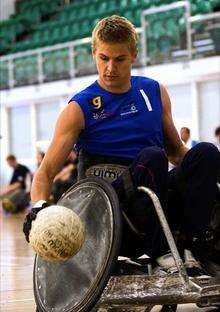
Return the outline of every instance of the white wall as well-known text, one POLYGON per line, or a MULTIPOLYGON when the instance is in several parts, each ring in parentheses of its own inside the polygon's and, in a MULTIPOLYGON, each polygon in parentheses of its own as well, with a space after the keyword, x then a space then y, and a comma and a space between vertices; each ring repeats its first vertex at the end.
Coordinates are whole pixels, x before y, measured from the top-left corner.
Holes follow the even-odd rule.
POLYGON ((186 125, 191 128, 193 127, 192 123, 193 119, 192 113, 191 96, 192 98, 191 91, 191 84, 189 83, 183 83, 185 84, 177 85, 173 85, 167 86, 167 89, 171 99, 172 103, 172 113, 175 120, 175 122, 177 129, 179 129, 183 126, 186 125))
MULTIPOLYGON (((192 138, 202 140, 213 141, 214 128, 220 124, 220 56, 180 63, 176 63, 160 65, 136 69, 131 74, 147 76, 157 80, 166 86, 171 98, 173 116, 177 129, 183 126, 189 127, 192 132, 192 138)), ((10 152, 10 139, 8 127, 8 113, 9 108, 27 105, 31 106, 30 120, 28 125, 24 125, 31 135, 32 153, 32 157, 27 159, 19 159, 27 164, 33 169, 35 165, 35 160, 36 146, 46 150, 49 142, 49 138, 42 141, 38 136, 39 125, 37 121, 38 111, 38 105, 46 105, 47 109, 50 104, 54 111, 50 111, 51 116, 56 117, 61 109, 65 106, 72 95, 77 92, 83 89, 95 80, 97 76, 87 76, 89 77, 76 78, 71 80, 48 83, 38 86, 32 86, 16 88, 10 90, 2 91, 1 100, 2 104, 1 125, 1 131, 2 135, 1 144, 1 178, 6 179, 7 171, 4 161, 6 155, 10 152)), ((50 125, 51 130, 54 126, 50 125)), ((56 119, 53 119, 54 124, 56 119)))
POLYGON ((7 117, 8 119, 7 109, 1 105, 0 108, 0 186, 6 182, 9 178, 10 174, 10 170, 6 166, 5 158, 9 150, 9 145, 8 147, 9 141, 9 133, 8 124, 7 117))
POLYGON ((211 138, 213 138, 213 133, 215 128, 220 125, 220 80, 212 80, 214 81, 202 82, 199 85, 200 108, 199 116, 200 126, 200 136, 201 140, 207 141, 211 138), (218 92, 215 91, 218 90, 218 92))
POLYGON ((0 0, 0 21, 8 19, 10 15, 14 13, 15 11, 15 0, 0 0))

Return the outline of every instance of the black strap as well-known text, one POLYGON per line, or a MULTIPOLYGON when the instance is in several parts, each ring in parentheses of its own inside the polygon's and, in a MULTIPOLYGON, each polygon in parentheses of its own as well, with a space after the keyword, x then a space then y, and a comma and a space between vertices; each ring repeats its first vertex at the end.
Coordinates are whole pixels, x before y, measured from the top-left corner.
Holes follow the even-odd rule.
POLYGON ((127 166, 127 167, 131 164, 132 160, 133 159, 128 159, 124 158, 109 156, 93 154, 89 153, 85 150, 81 149, 78 154, 78 162, 77 166, 78 176, 77 180, 79 181, 80 180, 86 178, 86 170, 92 166, 100 164, 117 164, 123 166, 127 166))

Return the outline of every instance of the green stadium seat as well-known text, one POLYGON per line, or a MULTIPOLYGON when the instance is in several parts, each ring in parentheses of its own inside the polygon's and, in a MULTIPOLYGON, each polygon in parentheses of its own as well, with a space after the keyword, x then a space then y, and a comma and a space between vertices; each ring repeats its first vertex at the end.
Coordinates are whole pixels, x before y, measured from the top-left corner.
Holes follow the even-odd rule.
POLYGON ((69 77, 69 71, 70 67, 69 62, 69 49, 61 49, 56 52, 56 60, 57 58, 56 67, 56 76, 59 76, 59 78, 64 78, 69 77))
POLYGON ((148 0, 141 0, 141 8, 146 9, 150 7, 153 2, 154 1, 148 0))
POLYGON ((75 23, 71 25, 70 24, 69 33, 69 40, 74 40, 80 37, 80 35, 79 35, 81 31, 81 24, 79 23, 75 23))
POLYGON ((180 34, 180 30, 176 20, 175 19, 171 17, 172 18, 167 19, 165 23, 165 27, 167 35, 171 37, 176 40, 179 40, 180 34))
POLYGON ((163 34, 164 36, 165 31, 164 29, 164 25, 163 21, 159 20, 158 20, 154 22, 150 25, 152 37, 156 40, 158 40, 163 34))
POLYGON ((67 22, 69 19, 69 11, 63 11, 55 17, 56 20, 62 23, 67 22))
POLYGON ((211 7, 211 2, 209 1, 197 0, 196 3, 196 13, 199 14, 206 14, 210 12, 211 12, 212 6, 211 7))
MULTIPOLYGON (((62 41, 66 41, 70 40, 71 36, 70 31, 71 33, 71 28, 68 24, 66 25, 63 27, 62 26, 61 38, 62 36, 62 41)), ((58 37, 55 39, 59 40, 59 37, 58 37)), ((58 32, 57 35, 59 36, 58 32)))
POLYGON ((75 17, 77 17, 77 19, 82 19, 82 20, 86 18, 87 17, 87 13, 88 11, 87 7, 82 5, 81 7, 77 8, 78 9, 74 11, 75 13, 75 17))
POLYGON ((142 10, 141 8, 137 8, 134 12, 134 15, 133 22, 136 27, 140 27, 141 25, 141 14, 142 10))
MULTIPOLYGON (((61 26, 59 27, 54 28, 51 34, 51 38, 53 43, 58 43, 59 41, 59 39, 62 35, 62 28, 61 26)), ((65 37, 64 40, 65 42, 65 37)))
POLYGON ((43 53, 43 65, 44 79, 45 81, 49 81, 53 80, 54 75, 55 71, 55 65, 56 59, 54 57, 54 51, 50 52, 47 52, 43 53))
POLYGON ((97 4, 97 10, 96 14, 99 16, 105 15, 108 11, 108 5, 107 1, 100 1, 98 6, 97 4))
POLYGON ((50 30, 47 30, 47 29, 43 31, 42 34, 41 43, 42 47, 44 45, 46 45, 44 46, 49 45, 50 41, 50 33, 51 35, 50 30))
POLYGON ((76 46, 74 51, 75 55, 75 61, 76 71, 77 75, 84 75, 88 74, 93 73, 95 72, 95 68, 93 58, 92 59, 91 45, 89 44, 83 44, 85 45, 76 46))
POLYGON ((118 4, 117 0, 110 0, 108 4, 109 8, 109 13, 111 14, 115 13, 116 10, 117 12, 118 8, 118 4))
POLYGON ((172 49, 172 44, 173 46, 172 39, 170 37, 166 36, 161 36, 159 40, 157 42, 157 50, 158 50, 160 54, 166 55, 170 53, 172 49))
POLYGON ((26 80, 26 75, 25 66, 23 58, 19 58, 14 60, 14 74, 15 86, 17 86, 25 84, 26 80))
POLYGON ((157 42, 153 40, 148 40, 147 44, 147 48, 150 54, 151 56, 151 54, 155 54, 155 52, 156 52, 158 48, 157 46, 157 42))
POLYGON ((88 11, 87 15, 89 18, 92 17, 96 17, 97 13, 97 8, 98 4, 92 3, 91 3, 88 8, 88 11))
POLYGON ((130 0, 129 3, 130 6, 134 8, 137 8, 140 4, 140 0, 130 0))
POLYGON ((28 83, 33 83, 36 81, 37 77, 37 57, 35 56, 27 56, 29 57, 25 57, 17 59, 14 60, 14 72, 15 84, 18 85, 22 85, 28 83))
POLYGON ((69 50, 65 48, 65 49, 58 50, 44 53, 44 60, 43 65, 45 76, 45 81, 50 81, 58 79, 67 78, 69 77, 69 71, 70 67, 69 62, 69 50))
POLYGON ((78 10, 75 8, 71 10, 69 14, 69 18, 68 19, 72 21, 74 21, 77 17, 78 10))
POLYGON ((134 21, 133 10, 131 9, 127 9, 129 10, 123 10, 125 11, 121 14, 132 22, 134 23, 134 21))

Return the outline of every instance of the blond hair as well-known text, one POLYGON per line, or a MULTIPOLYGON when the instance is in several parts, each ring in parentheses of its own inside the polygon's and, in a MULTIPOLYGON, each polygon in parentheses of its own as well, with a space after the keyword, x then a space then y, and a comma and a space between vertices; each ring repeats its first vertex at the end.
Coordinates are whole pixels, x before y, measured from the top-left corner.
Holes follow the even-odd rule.
POLYGON ((98 22, 94 29, 92 33, 92 46, 93 52, 96 48, 98 40, 99 41, 107 43, 127 43, 132 52, 137 52, 137 48, 138 38, 134 25, 127 19, 124 17, 119 16, 115 15, 112 15, 112 16, 104 18, 98 22))

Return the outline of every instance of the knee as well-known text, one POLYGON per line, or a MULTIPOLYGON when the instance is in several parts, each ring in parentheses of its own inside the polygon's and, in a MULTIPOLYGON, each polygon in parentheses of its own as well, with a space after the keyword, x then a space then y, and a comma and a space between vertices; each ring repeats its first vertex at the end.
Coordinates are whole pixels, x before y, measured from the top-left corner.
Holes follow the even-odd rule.
POLYGON ((168 160, 165 152, 162 148, 156 147, 146 147, 140 152, 138 157, 140 162, 145 163, 153 161, 154 162, 158 164, 158 163, 162 163, 166 165, 168 164, 168 160))
POLYGON ((201 160, 202 159, 209 161, 220 161, 220 155, 219 151, 215 145, 211 143, 207 142, 200 142, 202 143, 198 143, 192 150, 193 153, 193 151, 201 156, 201 160))
POLYGON ((206 170, 210 172, 211 173, 216 170, 217 174, 220 172, 220 154, 218 150, 214 144, 206 142, 201 142, 188 151, 185 158, 182 163, 182 168, 184 169, 201 168, 202 171, 206 170))

